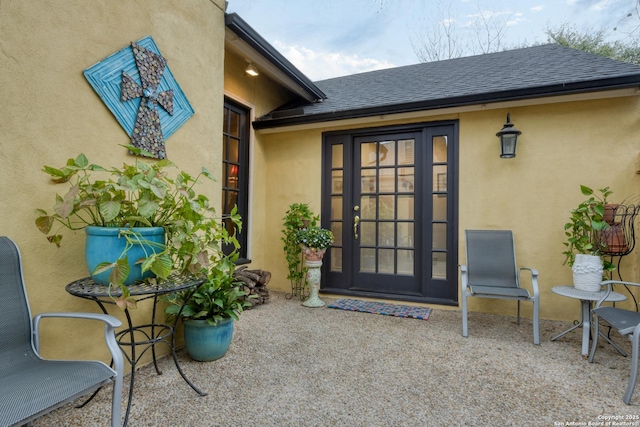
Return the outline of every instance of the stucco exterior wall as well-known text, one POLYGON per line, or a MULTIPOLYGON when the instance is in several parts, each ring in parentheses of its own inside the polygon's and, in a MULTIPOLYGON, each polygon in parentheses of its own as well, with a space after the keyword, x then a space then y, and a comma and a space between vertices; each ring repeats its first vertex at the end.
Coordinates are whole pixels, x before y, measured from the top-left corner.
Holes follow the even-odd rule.
MULTIPOLYGON (((45 0, 41 1, 3 0, 0 4, 0 117, 0 167, 3 172, 0 233, 15 239, 22 252, 27 290, 33 313, 48 311, 98 311, 97 304, 68 295, 63 288, 66 284, 88 274, 84 262, 84 232, 66 233, 60 249, 49 243, 34 225, 36 207, 51 209, 57 188, 51 185, 42 170, 43 165, 63 166, 67 159, 83 151, 91 161, 106 166, 116 166, 133 160, 119 144, 129 144, 129 138, 86 80, 83 70, 146 35, 152 36, 176 79, 195 110, 195 115, 166 141, 168 157, 182 169, 195 173, 204 165, 220 179, 223 84, 224 32, 224 0, 163 1, 145 0, 45 0)), ((106 358, 101 326, 57 321, 56 326, 44 325, 43 352, 49 355, 106 358)), ((151 305, 149 300, 132 312, 135 321, 149 321, 151 305)), ((220 199, 220 186, 201 188, 217 204, 220 199)), ((124 315, 113 307, 111 312, 124 321, 124 315)))
MULTIPOLYGON (((609 201, 616 202, 639 203, 640 175, 636 174, 636 162, 640 149, 638 112, 640 103, 637 97, 618 98, 509 108, 418 118, 410 121, 421 122, 455 119, 459 120, 459 264, 465 261, 464 229, 510 229, 514 231, 518 264, 538 269, 541 292, 541 316, 548 319, 571 320, 579 318, 579 303, 551 293, 552 286, 572 284, 571 269, 563 264, 564 225, 569 217, 569 211, 584 199, 580 191, 580 183, 597 189, 609 186, 614 192, 609 201), (505 122, 507 111, 518 129, 523 132, 518 142, 517 157, 513 159, 501 159, 498 139, 495 135, 505 122)), ((277 241, 282 225, 281 219, 289 204, 307 202, 314 212, 320 212, 321 150, 322 132, 340 128, 334 126, 321 129, 265 134, 263 138, 267 162, 267 194, 266 241, 277 241)), ((289 291, 284 255, 281 249, 267 251, 267 262, 273 274, 271 288, 289 291)), ((471 298, 469 310, 509 315, 516 315, 516 302, 490 299, 471 298)), ((638 268, 638 248, 625 258, 622 265, 622 278, 632 281, 640 280, 638 268)), ((374 118, 372 126, 407 123, 407 121, 387 121, 374 118)), ((522 304, 522 315, 531 317, 531 304, 522 304)))
POLYGON ((272 276, 270 287, 276 290, 287 292, 291 292, 291 285, 287 277, 288 271, 281 240, 283 225, 283 219, 290 205, 296 203, 308 203, 312 212, 319 214, 321 209, 321 131, 315 130, 263 135, 267 162, 267 173, 266 177, 268 184, 266 198, 269 202, 269 206, 265 213, 266 233, 266 242, 270 242, 265 251, 266 264, 270 266, 272 276))
MULTIPOLYGON (((251 268, 259 268, 271 271, 271 265, 267 257, 268 253, 280 249, 281 245, 279 238, 274 241, 271 237, 267 238, 269 227, 265 222, 272 202, 267 197, 269 183, 267 179, 267 155, 265 148, 263 135, 256 133, 251 127, 250 132, 250 178, 249 203, 250 209, 249 218, 243 219, 243 226, 249 234, 249 256, 251 260, 251 268)), ((248 61, 227 49, 225 55, 225 73, 224 84, 225 96, 249 109, 252 119, 259 117, 283 105, 293 98, 292 94, 274 82, 263 73, 256 77, 249 76, 244 72, 248 61)))

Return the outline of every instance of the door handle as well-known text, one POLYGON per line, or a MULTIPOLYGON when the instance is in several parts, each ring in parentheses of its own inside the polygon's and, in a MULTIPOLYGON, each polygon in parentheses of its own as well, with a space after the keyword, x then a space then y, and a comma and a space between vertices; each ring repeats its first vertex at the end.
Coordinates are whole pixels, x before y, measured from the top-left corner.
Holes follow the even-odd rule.
POLYGON ((360 220, 360 218, 357 214, 354 218, 354 223, 353 227, 354 233, 354 239, 357 240, 358 238, 358 227, 360 220))

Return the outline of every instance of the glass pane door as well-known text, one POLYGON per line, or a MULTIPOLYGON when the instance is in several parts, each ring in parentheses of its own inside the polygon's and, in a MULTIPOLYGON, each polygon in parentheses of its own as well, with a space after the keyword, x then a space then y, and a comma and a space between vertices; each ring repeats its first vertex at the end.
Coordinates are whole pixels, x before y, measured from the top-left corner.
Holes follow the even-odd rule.
POLYGON ((416 135, 390 135, 383 139, 373 138, 356 138, 354 146, 354 184, 352 221, 354 246, 355 287, 382 292, 417 292, 416 269, 416 167, 415 163, 416 135))
POLYGON ((374 130, 368 129, 329 133, 324 136, 323 151, 323 193, 322 224, 333 231, 335 240, 325 258, 322 276, 324 290, 341 294, 449 304, 456 304, 458 296, 456 194, 456 150, 457 122, 440 122, 374 130))

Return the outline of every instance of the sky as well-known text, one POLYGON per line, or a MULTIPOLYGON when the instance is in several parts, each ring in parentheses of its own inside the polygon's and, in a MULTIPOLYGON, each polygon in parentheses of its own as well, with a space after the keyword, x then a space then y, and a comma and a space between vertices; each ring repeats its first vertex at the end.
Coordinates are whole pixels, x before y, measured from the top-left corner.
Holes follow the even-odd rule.
POLYGON ((413 64, 421 62, 416 52, 424 43, 446 24, 460 46, 467 46, 465 55, 483 53, 475 40, 499 33, 500 50, 547 42, 546 28, 557 28, 565 22, 581 32, 604 29, 609 40, 623 40, 640 35, 632 32, 640 23, 636 8, 637 0, 229 0, 227 13, 236 13, 309 78, 314 81, 375 70, 413 64))

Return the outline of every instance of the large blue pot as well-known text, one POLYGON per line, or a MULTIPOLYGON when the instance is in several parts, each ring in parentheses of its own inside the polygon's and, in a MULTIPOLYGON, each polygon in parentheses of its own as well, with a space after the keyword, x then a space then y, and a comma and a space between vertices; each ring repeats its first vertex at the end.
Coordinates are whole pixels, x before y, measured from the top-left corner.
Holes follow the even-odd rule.
POLYGON ((130 272, 124 284, 128 285, 145 278, 155 276, 150 270, 142 274, 141 265, 135 262, 142 258, 146 258, 147 254, 160 252, 162 248, 156 245, 152 246, 143 242, 147 241, 163 245, 165 245, 165 232, 163 227, 135 227, 131 229, 141 236, 142 242, 134 244, 123 256, 127 238, 119 236, 120 228, 89 226, 85 228, 86 234, 85 256, 88 269, 94 281, 99 284, 108 285, 110 270, 94 275, 93 272, 101 262, 114 262, 127 255, 130 272))
POLYGON ((184 322, 184 337, 187 350, 192 359, 199 361, 212 361, 223 357, 226 353, 232 341, 234 324, 234 319, 229 318, 221 320, 216 326, 209 325, 206 320, 197 320, 189 319, 184 322))

